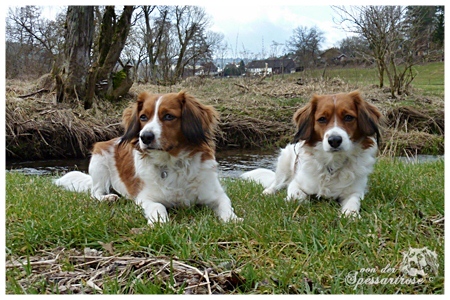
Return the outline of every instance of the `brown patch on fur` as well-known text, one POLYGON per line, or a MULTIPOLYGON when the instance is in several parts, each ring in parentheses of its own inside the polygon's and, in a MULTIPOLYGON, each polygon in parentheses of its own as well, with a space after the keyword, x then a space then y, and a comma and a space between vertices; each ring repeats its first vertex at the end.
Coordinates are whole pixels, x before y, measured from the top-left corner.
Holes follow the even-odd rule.
POLYGON ((314 95, 308 104, 302 108, 298 109, 294 115, 293 120, 297 127, 297 132, 295 136, 294 141, 304 140, 306 144, 313 146, 318 142, 323 140, 325 132, 336 124, 341 128, 345 130, 353 142, 361 141, 363 149, 373 146, 373 141, 367 137, 376 135, 378 142, 380 138, 379 126, 381 114, 376 107, 364 101, 357 90, 352 92, 332 95, 314 95), (346 119, 349 115, 351 119, 346 119))
POLYGON ((207 144, 214 147, 214 137, 219 117, 217 111, 211 106, 203 104, 195 98, 186 92, 183 91, 178 94, 178 99, 180 99, 182 106, 182 125, 181 129, 188 142, 195 145, 202 144, 207 144))
POLYGON ((141 190, 143 184, 142 180, 136 176, 135 164, 134 166, 133 148, 131 145, 121 146, 117 145, 115 149, 114 158, 117 169, 121 180, 125 185, 129 194, 133 197, 136 197, 141 190))
POLYGON ((118 138, 113 139, 108 141, 99 142, 95 143, 92 150, 92 154, 100 154, 100 155, 105 152, 111 152, 118 138))
POLYGON ((314 117, 317 106, 317 103, 319 99, 315 94, 308 104, 301 108, 296 111, 293 117, 293 121, 297 126, 297 132, 294 138, 294 142, 299 142, 300 140, 304 140, 306 144, 310 146, 314 146, 321 139, 314 130, 314 125, 315 121, 314 117))
POLYGON ((122 124, 126 131, 130 126, 133 119, 133 113, 135 109, 136 103, 133 103, 135 104, 129 106, 123 111, 122 118, 122 124))
POLYGON ((364 150, 372 146, 375 143, 367 137, 375 135, 378 145, 380 143, 381 139, 379 127, 382 116, 380 111, 373 105, 363 100, 360 95, 358 91, 354 91, 348 94, 348 96, 353 99, 357 112, 357 120, 358 126, 354 136, 354 141, 362 139, 362 146, 364 150))
POLYGON ((147 92, 143 92, 138 95, 137 101, 132 105, 126 108, 123 113, 122 119, 122 123, 125 128, 125 132, 121 139, 120 144, 132 143, 134 146, 137 143, 140 131, 145 123, 140 121, 140 117, 144 110, 146 111, 147 117, 151 118, 153 116, 153 112, 155 105, 156 100, 158 99, 159 95, 154 95, 147 92))
POLYGON ((362 147, 362 149, 367 149, 373 146, 374 145, 374 141, 371 139, 367 137, 363 139, 361 143, 362 147))
POLYGON ((167 152, 173 156, 178 156, 181 151, 187 151, 192 155, 199 152, 203 152, 202 159, 214 159, 215 151, 215 145, 214 138, 218 122, 218 113, 212 106, 204 105, 193 96, 184 91, 178 93, 160 94, 151 94, 146 92, 140 93, 135 104, 125 109, 123 116, 123 122, 125 129, 125 133, 121 140, 121 146, 130 143, 136 146, 138 141, 140 132, 147 122, 151 122, 155 115, 156 101, 160 99, 158 106, 157 116, 162 128, 159 142, 163 151, 167 152), (140 119, 143 114, 148 118, 145 122, 140 119), (172 119, 165 119, 165 115, 170 115, 172 119))

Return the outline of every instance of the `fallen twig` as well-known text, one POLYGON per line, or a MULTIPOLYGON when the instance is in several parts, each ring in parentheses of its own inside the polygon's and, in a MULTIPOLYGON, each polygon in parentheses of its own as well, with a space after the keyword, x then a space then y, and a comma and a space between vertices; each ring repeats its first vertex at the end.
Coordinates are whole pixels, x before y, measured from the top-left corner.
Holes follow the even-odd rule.
POLYGON ((204 262, 192 260, 184 261, 171 257, 150 257, 143 253, 139 253, 135 256, 128 255, 124 256, 103 256, 102 251, 85 251, 85 255, 77 250, 55 249, 55 253, 47 252, 42 256, 14 258, 8 258, 5 268, 23 270, 17 278, 17 283, 26 291, 36 285, 41 285, 43 278, 47 283, 45 293, 102 293, 105 288, 104 283, 112 279, 118 284, 118 292, 134 293, 134 287, 139 280, 147 282, 160 283, 162 287, 178 293, 183 292, 189 294, 216 294, 233 292, 238 285, 242 284, 246 281, 235 271, 222 269, 204 262), (66 271, 68 261, 71 265, 70 271, 66 271), (131 283, 129 278, 133 278, 131 283))
POLYGON ((20 95, 16 97, 21 98, 25 98, 36 95, 37 94, 46 92, 50 92, 50 90, 48 89, 43 88, 45 89, 41 89, 37 91, 24 95, 20 95))

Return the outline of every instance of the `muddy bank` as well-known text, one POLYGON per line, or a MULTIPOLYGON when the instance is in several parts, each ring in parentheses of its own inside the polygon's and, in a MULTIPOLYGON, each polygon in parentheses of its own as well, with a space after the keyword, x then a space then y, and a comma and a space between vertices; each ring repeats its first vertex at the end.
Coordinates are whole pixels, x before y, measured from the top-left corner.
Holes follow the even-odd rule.
MULTIPOLYGON (((18 97, 39 89, 36 84, 13 82, 7 82, 6 93, 6 159, 30 160, 58 158, 76 158, 87 157, 92 146, 96 142, 110 139, 122 135, 121 116, 123 110, 141 90, 163 93, 184 89, 196 96, 204 102, 215 106, 222 116, 217 137, 217 151, 231 148, 250 149, 266 149, 284 147, 293 138, 294 128, 291 119, 294 111, 308 101, 312 94, 344 92, 358 89, 339 80, 317 81, 301 86, 291 81, 258 83, 236 79, 227 80, 210 80, 185 82, 177 86, 167 87, 136 85, 125 99, 117 103, 97 102, 93 109, 86 111, 80 107, 74 108, 54 103, 54 95, 50 92, 39 93, 32 96, 23 98, 18 97)), ((388 155, 437 154, 444 154, 444 99, 425 97, 419 95, 411 96, 405 101, 398 99, 394 101, 376 88, 359 88, 365 99, 379 107, 385 117, 381 147, 381 153, 388 155)))

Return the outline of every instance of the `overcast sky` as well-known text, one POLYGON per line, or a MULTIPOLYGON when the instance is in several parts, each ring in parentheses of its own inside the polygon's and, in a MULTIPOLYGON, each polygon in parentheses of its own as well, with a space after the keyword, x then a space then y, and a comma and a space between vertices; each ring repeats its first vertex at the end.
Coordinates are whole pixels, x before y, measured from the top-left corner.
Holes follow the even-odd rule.
POLYGON ((339 29, 337 25, 333 23, 333 11, 331 7, 326 5, 317 6, 291 5, 259 5, 253 6, 209 5, 205 5, 205 10, 211 17, 213 25, 210 30, 223 33, 225 37, 225 41, 231 46, 232 56, 236 50, 239 54, 245 50, 254 53, 261 53, 264 47, 266 55, 271 49, 271 45, 275 43, 284 45, 278 46, 278 56, 284 53, 283 49, 286 42, 293 34, 293 30, 300 26, 305 26, 309 28, 315 26, 324 33, 324 41, 321 46, 322 49, 333 47, 341 40, 347 36, 345 32, 339 29))
MULTIPOLYGON (((281 2, 274 0, 273 3, 283 3, 281 4, 270 4, 258 2, 256 4, 252 4, 246 2, 239 4, 237 0, 223 1, 207 1, 198 0, 184 3, 195 4, 204 7, 211 20, 212 25, 210 30, 217 32, 223 33, 229 48, 227 56, 235 56, 235 51, 240 57, 244 50, 254 54, 262 54, 263 48, 266 55, 270 53, 271 49, 271 45, 275 43, 280 44, 277 49, 278 55, 285 53, 283 49, 286 42, 293 34, 293 30, 299 26, 305 26, 309 28, 316 26, 324 33, 325 40, 321 46, 324 49, 334 46, 348 34, 337 28, 332 19, 333 11, 329 5, 312 6, 300 5, 293 5, 283 0, 281 2)), ((47 6, 45 10, 55 15, 61 8, 52 0, 50 4, 57 6, 47 6)))
MULTIPOLYGON (((337 3, 324 0, 312 1, 308 2, 300 0, 260 0, 256 1, 232 0, 223 0, 219 1, 213 0, 155 0, 150 3, 126 3, 130 4, 189 4, 203 6, 210 17, 212 26, 210 30, 223 33, 229 48, 227 56, 232 57, 239 56, 245 51, 254 55, 265 52, 266 56, 272 51, 271 46, 275 43, 279 44, 276 55, 281 55, 285 53, 284 45, 293 34, 293 30, 301 25, 310 28, 315 26, 324 33, 324 42, 320 45, 322 50, 338 45, 338 42, 349 35, 332 21, 336 15, 330 5, 337 3)), ((99 1, 99 3, 75 3, 71 1, 61 0, 57 2, 53 0, 47 1, 41 5, 50 5, 109 4, 124 5, 123 1, 99 1)), ((406 2, 401 0, 381 1, 377 0, 374 4, 380 5, 384 4, 411 5, 433 5, 422 1, 410 0, 406 2)), ((355 1, 342 0, 337 4, 356 4, 355 1)), ((357 5, 368 4, 361 0, 357 0, 357 5)), ((57 12, 59 8, 54 7, 52 11, 57 12)), ((40 0, 33 3, 39 5, 40 0)), ((22 4, 22 0, 18 0, 20 5, 22 4)))

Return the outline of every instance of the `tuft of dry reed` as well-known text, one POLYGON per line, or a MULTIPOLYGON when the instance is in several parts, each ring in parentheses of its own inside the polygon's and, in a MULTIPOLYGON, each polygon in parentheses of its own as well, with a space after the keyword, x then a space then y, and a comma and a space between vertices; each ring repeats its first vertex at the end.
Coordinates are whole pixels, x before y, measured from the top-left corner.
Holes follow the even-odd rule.
POLYGON ((36 256, 15 258, 9 257, 6 262, 6 270, 14 269, 19 272, 17 283, 25 290, 35 286, 45 287, 46 291, 39 291, 43 293, 76 294, 102 294, 108 282, 114 281, 119 293, 136 293, 136 284, 144 282, 149 282, 174 293, 195 294, 217 294, 232 293, 239 286, 245 283, 245 279, 235 270, 228 270, 197 260, 182 261, 175 257, 159 257, 149 256, 145 253, 137 252, 125 256, 115 255, 104 255, 103 251, 87 248, 83 252, 73 249, 56 248, 50 252, 44 251, 36 256))
POLYGON ((81 106, 75 107, 55 103, 53 92, 35 92, 43 89, 51 90, 42 78, 36 83, 27 84, 17 81, 7 81, 6 90, 6 158, 29 159, 87 157, 94 142, 110 139, 122 135, 121 117, 123 109, 134 100, 137 94, 145 90, 154 93, 165 93, 185 90, 207 104, 211 104, 220 112, 221 120, 216 138, 218 149, 237 148, 274 148, 283 147, 292 140, 295 129, 292 120, 293 113, 310 99, 313 94, 329 94, 347 92, 359 89, 366 100, 377 106, 385 117, 385 125, 381 152, 396 155, 404 155, 405 151, 418 154, 443 151, 444 121, 444 100, 436 97, 424 97, 419 94, 409 95, 407 99, 391 99, 389 94, 374 86, 359 87, 348 83, 339 78, 325 79, 287 76, 275 78, 227 78, 223 79, 201 78, 192 78, 174 86, 134 85, 126 98, 117 103, 97 101, 93 109, 86 111, 81 106))

